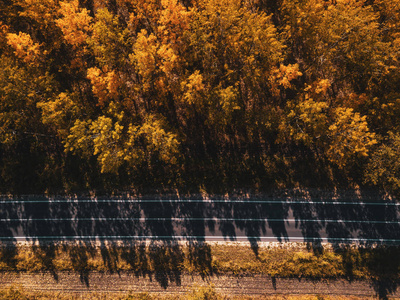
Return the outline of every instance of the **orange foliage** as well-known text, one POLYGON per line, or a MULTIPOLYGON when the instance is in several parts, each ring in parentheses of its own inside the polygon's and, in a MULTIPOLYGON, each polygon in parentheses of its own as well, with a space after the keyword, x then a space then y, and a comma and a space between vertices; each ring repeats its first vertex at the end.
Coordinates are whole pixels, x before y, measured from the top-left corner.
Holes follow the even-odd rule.
POLYGON ((108 71, 106 67, 103 71, 95 67, 87 69, 87 78, 91 81, 93 93, 98 99, 98 106, 105 107, 106 103, 112 100, 116 100, 119 94, 118 89, 120 85, 120 80, 119 82, 118 74, 114 70, 108 71))
POLYGON ((297 78, 303 74, 299 71, 299 65, 297 64, 291 65, 293 64, 285 65, 281 64, 280 67, 273 70, 272 74, 269 79, 273 88, 273 91, 274 95, 279 95, 279 91, 278 87, 281 86, 286 89, 291 87, 291 81, 297 78))
POLYGON ((87 9, 80 9, 78 0, 75 0, 70 2, 60 2, 60 7, 59 12, 63 17, 56 20, 57 26, 62 30, 64 39, 71 45, 76 49, 80 47, 87 41, 88 35, 92 30, 91 25, 92 18, 89 15, 87 9))
POLYGON ((177 47, 181 46, 180 44, 184 31, 188 30, 190 22, 191 13, 176 0, 161 0, 162 7, 163 7, 159 21, 158 31, 162 34, 164 43, 169 43, 177 47))
POLYGON ((21 32, 18 34, 11 33, 7 34, 7 42, 14 50, 15 55, 26 63, 32 64, 39 58, 40 54, 39 44, 34 42, 29 34, 23 33, 21 32))

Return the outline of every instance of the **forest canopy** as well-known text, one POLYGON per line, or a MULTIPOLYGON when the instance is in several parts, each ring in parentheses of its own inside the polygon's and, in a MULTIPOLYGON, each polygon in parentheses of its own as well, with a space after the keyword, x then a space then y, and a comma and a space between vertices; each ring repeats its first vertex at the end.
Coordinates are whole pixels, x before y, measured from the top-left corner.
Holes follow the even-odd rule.
POLYGON ((400 0, 93 0, 0 0, 0 193, 68 192, 86 190, 172 190, 219 192, 247 188, 257 191, 273 188, 296 187, 341 187, 367 186, 398 193, 400 184, 400 0))

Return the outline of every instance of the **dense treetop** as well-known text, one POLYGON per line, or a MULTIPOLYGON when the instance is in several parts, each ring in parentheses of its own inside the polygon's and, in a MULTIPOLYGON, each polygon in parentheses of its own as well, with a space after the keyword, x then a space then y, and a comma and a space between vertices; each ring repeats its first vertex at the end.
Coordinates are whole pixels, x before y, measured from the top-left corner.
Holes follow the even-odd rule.
POLYGON ((395 0, 75 0, 0 0, 0 192, 5 193, 28 193, 102 189, 171 190, 220 192, 244 188, 258 190, 296 186, 311 187, 356 186, 365 185, 382 188, 397 193, 400 187, 400 0, 395 0))

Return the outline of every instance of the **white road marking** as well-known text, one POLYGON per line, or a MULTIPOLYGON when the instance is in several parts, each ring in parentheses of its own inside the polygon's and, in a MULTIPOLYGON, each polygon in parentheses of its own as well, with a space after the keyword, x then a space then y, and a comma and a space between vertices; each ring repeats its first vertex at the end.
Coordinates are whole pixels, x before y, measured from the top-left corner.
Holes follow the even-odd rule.
POLYGON ((287 236, 277 237, 249 236, 236 236, 232 237, 226 236, 184 236, 180 235, 172 236, 159 236, 135 235, 129 236, 107 235, 103 236, 99 235, 89 236, 79 236, 24 236, 4 237, 0 237, 0 240, 25 240, 34 239, 38 240, 43 239, 62 239, 66 240, 73 239, 77 240, 92 239, 113 239, 122 240, 126 239, 149 240, 181 240, 202 239, 200 240, 208 239, 229 241, 244 240, 255 240, 259 241, 268 240, 285 240, 285 242, 291 241, 318 241, 331 242, 335 241, 342 242, 367 242, 396 243, 400 242, 400 239, 370 238, 336 238, 314 237, 291 237, 287 236))

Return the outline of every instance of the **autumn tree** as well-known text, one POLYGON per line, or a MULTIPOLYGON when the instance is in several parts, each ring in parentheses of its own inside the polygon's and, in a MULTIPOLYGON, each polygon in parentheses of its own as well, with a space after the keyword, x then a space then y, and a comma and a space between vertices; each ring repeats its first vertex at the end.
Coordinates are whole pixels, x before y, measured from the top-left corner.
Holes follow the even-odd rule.
POLYGON ((57 83, 52 76, 42 69, 44 55, 39 43, 35 42, 29 34, 21 32, 14 33, 7 30, 2 45, 0 60, 0 141, 2 185, 15 192, 23 192, 36 187, 44 187, 44 180, 57 176, 49 169, 49 165, 56 166, 53 160, 57 155, 57 144, 51 131, 41 121, 41 113, 37 106, 39 102, 53 97, 57 92, 57 83))
POLYGON ((395 194, 395 196, 399 196, 400 188, 400 167, 399 163, 400 149, 400 138, 398 133, 389 132, 386 139, 374 152, 365 171, 365 181, 368 183, 373 184, 384 189, 386 192, 395 194))
POLYGON ((364 173, 366 183, 394 190, 397 172, 382 176, 397 157, 397 138, 400 128, 398 117, 400 110, 399 36, 400 1, 314 0, 251 0, 184 0, 18 0, 13 2, 0 0, 0 160, 0 178, 5 189, 18 177, 17 170, 33 156, 31 169, 43 183, 53 177, 59 186, 70 187, 82 184, 85 188, 117 181, 131 187, 138 182, 157 182, 166 187, 189 182, 200 187, 207 181, 218 186, 247 183, 251 186, 302 184, 304 169, 311 174, 319 171, 312 167, 316 164, 326 171, 328 181, 344 175, 348 180, 361 182, 357 175, 364 173))
POLYGON ((187 34, 188 43, 191 47, 186 60, 191 63, 187 79, 183 83, 184 95, 183 99, 193 112, 202 111, 204 120, 211 130, 230 138, 240 136, 242 141, 251 142, 251 136, 260 130, 266 129, 272 104, 272 87, 268 79, 272 77, 274 70, 283 62, 283 43, 278 39, 277 32, 268 15, 260 11, 254 11, 245 6, 239 1, 201 1, 195 6, 191 29, 187 34))

